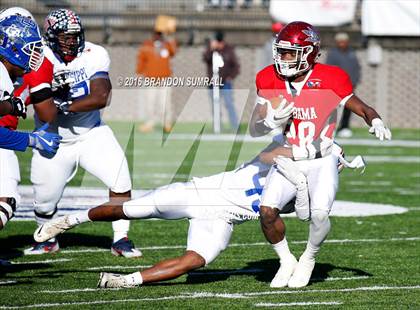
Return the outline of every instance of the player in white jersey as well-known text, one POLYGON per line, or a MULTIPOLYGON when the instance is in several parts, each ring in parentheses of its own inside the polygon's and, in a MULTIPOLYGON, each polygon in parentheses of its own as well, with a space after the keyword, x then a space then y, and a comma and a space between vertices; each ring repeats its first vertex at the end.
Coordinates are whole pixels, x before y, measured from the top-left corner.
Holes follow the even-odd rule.
MULTIPOLYGON (((46 43, 45 54, 49 61, 53 64, 54 84, 54 100, 59 111, 55 121, 51 123, 50 130, 58 132, 63 138, 62 147, 53 158, 46 156, 41 152, 34 152, 31 165, 31 180, 33 184, 35 196, 34 205, 36 218, 38 225, 53 217, 57 210, 57 205, 61 197, 66 184, 75 174, 79 166, 83 168, 98 178, 108 187, 111 201, 125 202, 131 198, 131 182, 127 163, 124 153, 110 128, 101 121, 100 109, 105 108, 109 100, 112 87, 109 78, 110 59, 106 50, 102 47, 84 40, 84 32, 79 16, 67 9, 60 9, 51 12, 46 18, 44 26, 46 43)), ((129 221, 122 220, 112 223, 114 234, 114 238, 111 251, 114 255, 121 255, 125 257, 137 257, 142 255, 128 238, 129 221)), ((59 247, 57 240, 53 239, 40 243, 35 243, 33 247, 25 250, 25 255, 51 253, 57 251, 59 247)), ((42 124, 36 115, 35 119, 37 128, 42 124)))
MULTIPOLYGON (((98 285, 102 288, 115 287, 131 287, 145 283, 161 281, 175 278, 190 271, 211 263, 228 245, 234 226, 248 220, 257 219, 259 215, 260 196, 264 185, 266 176, 273 163, 273 158, 277 147, 282 144, 274 142, 251 161, 244 164, 235 170, 201 178, 194 178, 188 183, 176 183, 161 187, 148 193, 141 197, 118 206, 114 204, 107 203, 92 209, 58 218, 46 223, 35 231, 34 236, 35 240, 41 241, 46 240, 82 223, 92 221, 109 221, 122 218, 137 219, 157 218, 166 219, 177 219, 188 218, 190 222, 189 226, 186 252, 182 256, 160 262, 152 267, 129 275, 119 275, 107 273, 101 273, 98 285)), ((296 192, 293 184, 284 184, 288 196, 283 196, 283 203, 288 205, 290 209, 283 208, 282 213, 292 212, 294 204, 292 200, 296 192)), ((337 159, 341 157, 341 149, 337 146, 333 153, 337 159)))
POLYGON ((13 127, 9 127, 7 122, 2 121, 8 117, 14 119, 18 117, 26 117, 26 109, 23 100, 14 94, 14 82, 27 72, 38 69, 43 59, 41 39, 38 27, 34 21, 30 19, 30 12, 19 10, 19 15, 14 14, 17 10, 5 10, 0 13, 0 230, 4 227, 13 215, 19 197, 17 186, 20 179, 18 160, 13 150, 25 151, 28 146, 40 149, 52 155, 56 152, 59 142, 59 136, 55 134, 49 134, 44 131, 45 127, 38 131, 32 133, 16 132, 13 127))

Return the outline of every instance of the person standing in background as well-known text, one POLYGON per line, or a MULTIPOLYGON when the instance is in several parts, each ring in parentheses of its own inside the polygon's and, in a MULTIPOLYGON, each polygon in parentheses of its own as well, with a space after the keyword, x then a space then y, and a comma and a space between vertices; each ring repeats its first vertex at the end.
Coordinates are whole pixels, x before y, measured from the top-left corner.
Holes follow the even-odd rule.
MULTIPOLYGON (((136 73, 145 78, 156 78, 160 80, 172 76, 172 72, 170 60, 176 54, 176 44, 175 40, 166 40, 162 32, 155 30, 150 40, 144 41, 139 48, 137 59, 137 64, 136 73)), ((146 89, 140 99, 140 104, 145 105, 148 118, 138 129, 142 132, 150 132, 154 130, 156 118, 163 117, 163 130, 170 133, 172 126, 171 113, 172 109, 171 96, 171 88, 164 86, 157 86, 146 89)))
POLYGON ((219 73, 222 85, 220 85, 221 95, 223 97, 229 116, 231 127, 235 131, 238 127, 238 120, 234 105, 232 85, 234 80, 239 73, 240 67, 238 60, 233 47, 224 41, 224 33, 218 30, 215 34, 214 39, 210 41, 203 55, 203 60, 206 64, 208 77, 213 78, 213 53, 216 52, 220 55, 223 60, 223 66, 220 68, 219 73))
MULTIPOLYGON (((354 89, 355 89, 360 79, 360 65, 357 58, 354 50, 349 47, 349 37, 347 33, 342 32, 335 34, 336 47, 332 48, 328 52, 326 63, 332 65, 338 66, 344 70, 349 75, 354 89)), ((352 136, 352 132, 349 126, 351 114, 351 111, 344 107, 342 118, 339 126, 337 130, 337 136, 343 138, 349 138, 352 136)))
POLYGON ((283 24, 279 22, 273 22, 271 27, 272 35, 269 40, 267 40, 263 47, 261 56, 261 60, 260 67, 265 67, 269 65, 273 65, 273 43, 275 40, 277 35, 283 27, 283 24))

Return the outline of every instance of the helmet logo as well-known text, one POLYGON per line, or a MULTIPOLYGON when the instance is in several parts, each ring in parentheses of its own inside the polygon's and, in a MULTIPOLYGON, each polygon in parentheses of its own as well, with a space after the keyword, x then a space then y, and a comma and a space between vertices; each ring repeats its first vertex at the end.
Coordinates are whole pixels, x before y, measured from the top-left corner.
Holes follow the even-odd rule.
POLYGON ((11 38, 21 37, 22 35, 22 33, 21 29, 16 26, 17 25, 12 24, 11 26, 6 29, 5 28, 5 33, 11 38))
POLYGON ((312 29, 308 27, 307 29, 301 31, 308 37, 304 40, 306 41, 314 43, 318 43, 320 40, 320 39, 317 33, 312 29))

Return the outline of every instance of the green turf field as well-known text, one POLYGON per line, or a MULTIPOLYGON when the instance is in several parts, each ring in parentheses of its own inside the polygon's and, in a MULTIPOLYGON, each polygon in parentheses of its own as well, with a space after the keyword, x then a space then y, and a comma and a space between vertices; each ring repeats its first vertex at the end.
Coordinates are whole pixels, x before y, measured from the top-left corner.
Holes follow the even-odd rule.
MULTIPOLYGON (((113 257, 108 249, 112 241, 111 224, 102 223, 85 224, 61 236, 60 240, 61 252, 50 256, 24 257, 21 251, 31 243, 35 223, 12 221, 0 234, 0 257, 9 257, 14 265, 0 269, 0 309, 19 308, 99 308, 104 309, 175 308, 201 309, 205 308, 295 307, 299 309, 349 308, 360 309, 420 309, 420 148, 399 146, 387 147, 351 145, 345 147, 346 155, 353 156, 359 154, 367 155, 369 165, 364 175, 346 169, 340 176, 340 189, 336 199, 361 202, 383 203, 407 207, 409 212, 398 215, 359 217, 332 217, 332 230, 320 253, 310 285, 303 289, 270 289, 269 284, 278 267, 278 261, 272 249, 265 241, 257 221, 236 226, 229 248, 215 261, 207 267, 172 281, 144 286, 136 289, 114 290, 95 290, 100 271, 133 272, 167 258, 180 255, 186 242, 188 222, 184 220, 176 221, 138 221, 132 223, 130 237, 143 252, 144 258, 131 260, 113 257), (393 158, 398 162, 388 162, 393 158)), ((213 174, 235 166, 257 154, 266 143, 219 141, 194 141, 190 139, 181 140, 168 138, 162 147, 162 136, 157 133, 147 135, 131 134, 132 124, 112 123, 113 127, 128 156, 133 173, 135 189, 152 188, 172 181, 213 174)), ((287 234, 291 250, 299 256, 305 247, 308 225, 293 218, 286 218, 287 234)), ((97 180, 80 170, 70 185, 77 186, 101 186, 97 180)), ((393 130, 394 139, 420 140, 420 130, 393 130)), ((22 183, 29 184, 29 167, 30 153, 20 154, 22 183)), ((202 125, 191 125, 176 129, 177 133, 199 135, 202 125)), ((367 130, 356 130, 356 138, 369 138, 367 130)))

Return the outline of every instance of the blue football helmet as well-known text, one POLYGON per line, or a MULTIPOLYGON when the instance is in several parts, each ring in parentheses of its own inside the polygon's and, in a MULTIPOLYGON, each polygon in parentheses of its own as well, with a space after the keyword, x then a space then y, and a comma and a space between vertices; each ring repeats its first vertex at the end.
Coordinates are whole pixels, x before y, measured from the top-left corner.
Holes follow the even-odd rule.
POLYGON ((39 29, 36 23, 30 19, 19 15, 12 15, 0 20, 0 55, 4 57, 8 62, 21 68, 28 72, 31 70, 38 70, 38 69, 42 63, 44 56, 42 52, 43 46, 39 29))

